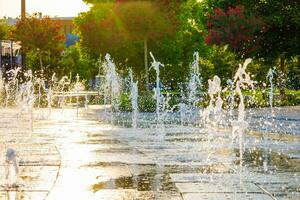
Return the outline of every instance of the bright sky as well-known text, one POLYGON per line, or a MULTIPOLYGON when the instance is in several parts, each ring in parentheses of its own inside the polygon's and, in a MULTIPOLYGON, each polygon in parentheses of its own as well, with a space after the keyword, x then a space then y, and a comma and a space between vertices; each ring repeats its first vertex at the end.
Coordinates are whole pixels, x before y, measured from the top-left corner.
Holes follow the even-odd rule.
MULTIPOLYGON (((82 0, 26 0, 26 12, 30 14, 36 12, 42 12, 43 15, 49 15, 52 17, 56 16, 61 17, 69 17, 76 16, 81 12, 89 10, 89 6, 85 4, 82 0)), ((12 17, 14 18, 20 16, 21 10, 21 0, 0 0, 0 15, 1 19, 4 16, 8 17, 12 17)))

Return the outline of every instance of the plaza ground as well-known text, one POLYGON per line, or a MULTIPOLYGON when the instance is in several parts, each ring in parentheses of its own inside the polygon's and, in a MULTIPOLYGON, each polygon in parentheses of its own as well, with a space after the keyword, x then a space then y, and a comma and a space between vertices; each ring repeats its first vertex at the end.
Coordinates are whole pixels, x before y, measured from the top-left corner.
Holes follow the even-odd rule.
MULTIPOLYGON (((1 143, 0 172, 4 171, 4 156, 7 148, 12 147, 17 151, 20 162, 19 187, 9 187, 5 184, 4 173, 0 173, 0 199, 37 200, 43 199, 52 200, 68 199, 77 200, 101 199, 114 200, 152 199, 173 200, 211 200, 216 199, 257 200, 288 199, 295 200, 300 198, 300 138, 296 135, 284 135, 266 133, 262 141, 260 130, 253 130, 244 136, 245 147, 244 160, 244 167, 240 168, 239 164, 238 145, 233 142, 230 128, 218 128, 208 129, 204 127, 190 127, 177 125, 160 128, 155 127, 134 129, 129 127, 121 127, 120 123, 113 125, 102 119, 104 115, 109 120, 109 108, 96 106, 80 110, 78 118, 76 109, 67 108, 63 109, 53 109, 50 116, 47 109, 35 110, 34 115, 33 131, 31 133, 30 114, 22 113, 15 109, 0 109, 0 124, 1 143), (263 163, 262 159, 266 160, 268 171, 263 172, 263 163)), ((299 107, 277 110, 276 120, 282 121, 281 130, 285 127, 298 127, 299 107), (285 122, 290 125, 296 126, 284 126, 285 122)), ((268 121, 264 116, 265 110, 259 110, 252 117, 257 120, 268 121)))

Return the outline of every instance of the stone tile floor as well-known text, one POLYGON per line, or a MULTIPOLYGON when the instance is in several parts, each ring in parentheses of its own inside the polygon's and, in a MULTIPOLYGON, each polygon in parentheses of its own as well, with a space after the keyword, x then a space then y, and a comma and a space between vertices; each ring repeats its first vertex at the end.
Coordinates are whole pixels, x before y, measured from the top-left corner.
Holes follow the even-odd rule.
POLYGON ((0 199, 19 200, 39 199, 56 200, 64 199, 77 200, 132 200, 136 199, 143 200, 157 199, 166 200, 197 200, 232 199, 241 200, 246 199, 261 200, 276 199, 280 200, 287 199, 293 200, 300 199, 300 163, 297 157, 300 153, 300 140, 297 136, 287 139, 281 139, 265 136, 269 139, 262 140, 255 133, 244 136, 246 146, 244 158, 244 168, 240 168, 236 141, 232 142, 230 129, 214 129, 214 133, 208 133, 207 129, 194 127, 169 126, 164 129, 149 128, 145 129, 137 129, 117 127, 100 121, 98 117, 103 110, 94 107, 87 110, 82 110, 77 119, 75 109, 52 110, 50 118, 47 110, 40 110, 34 114, 35 120, 32 134, 28 114, 21 115, 15 110, 0 109, 0 117, 1 155, 5 155, 5 148, 11 147, 17 150, 20 162, 19 187, 6 187, 4 176, 4 156, 0 156, 0 199), (267 160, 269 170, 264 174, 262 158, 267 160))

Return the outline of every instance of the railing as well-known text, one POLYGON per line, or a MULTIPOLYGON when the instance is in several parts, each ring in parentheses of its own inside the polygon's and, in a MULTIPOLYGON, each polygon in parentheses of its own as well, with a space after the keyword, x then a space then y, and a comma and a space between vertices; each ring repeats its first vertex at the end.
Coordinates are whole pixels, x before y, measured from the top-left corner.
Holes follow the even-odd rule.
POLYGON ((77 92, 55 92, 53 95, 53 97, 71 97, 86 96, 100 96, 104 95, 97 91, 79 91, 77 92))

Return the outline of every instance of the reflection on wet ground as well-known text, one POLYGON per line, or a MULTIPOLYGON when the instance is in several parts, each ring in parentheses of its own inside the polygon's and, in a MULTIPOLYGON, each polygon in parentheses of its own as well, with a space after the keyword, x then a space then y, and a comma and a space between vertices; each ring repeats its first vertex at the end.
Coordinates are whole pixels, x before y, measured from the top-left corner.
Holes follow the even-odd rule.
MULTIPOLYGON (((231 135, 228 129, 215 129, 213 133, 208 133, 206 129, 194 127, 170 126, 162 130, 154 128, 136 129, 112 126, 99 120, 101 109, 91 109, 83 110, 77 119, 75 109, 53 110, 51 117, 47 119, 47 110, 34 114, 44 116, 34 122, 34 131, 31 135, 26 116, 18 119, 13 111, 6 112, 2 109, 0 116, 17 120, 23 120, 25 123, 10 123, 10 131, 0 133, 2 140, 6 143, 1 143, 1 156, 8 146, 16 149, 19 155, 20 163, 19 187, 8 188, 5 184, 4 174, 0 173, 0 199, 19 200, 39 199, 56 200, 60 199, 85 200, 120 200, 150 200, 154 199, 171 200, 234 199, 238 200, 251 199, 267 200, 300 199, 300 142, 299 138, 291 136, 280 138, 265 134, 263 140, 261 135, 253 132, 244 136, 245 146, 243 169, 239 168, 239 152, 237 142, 232 142, 231 135)), ((0 157, 0 167, 2 173, 4 157, 0 157)), ((0 124, 0 130, 7 130, 7 125, 0 124)))

